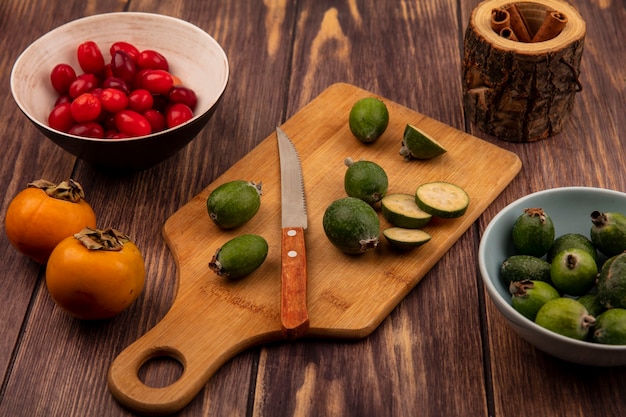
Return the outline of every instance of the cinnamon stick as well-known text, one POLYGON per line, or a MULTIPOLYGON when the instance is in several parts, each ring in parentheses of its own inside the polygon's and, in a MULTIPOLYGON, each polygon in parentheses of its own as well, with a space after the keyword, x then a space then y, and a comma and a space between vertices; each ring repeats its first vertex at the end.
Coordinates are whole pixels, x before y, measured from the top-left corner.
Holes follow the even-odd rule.
POLYGON ((567 16, 560 12, 556 11, 551 11, 547 10, 544 21, 532 39, 532 42, 539 42, 546 41, 552 39, 561 33, 568 21, 567 16))
POLYGON ((491 20, 491 27, 496 33, 500 33, 503 28, 509 27, 510 23, 510 13, 506 10, 494 8, 492 11, 491 20))
POLYGON ((513 31, 510 27, 504 27, 500 30, 499 35, 502 37, 506 39, 514 41, 518 41, 518 40, 513 31))
POLYGON ((527 22, 525 18, 519 9, 518 5, 513 3, 507 10, 510 16, 510 26, 516 37, 519 41, 524 42, 531 42, 530 30, 527 22))

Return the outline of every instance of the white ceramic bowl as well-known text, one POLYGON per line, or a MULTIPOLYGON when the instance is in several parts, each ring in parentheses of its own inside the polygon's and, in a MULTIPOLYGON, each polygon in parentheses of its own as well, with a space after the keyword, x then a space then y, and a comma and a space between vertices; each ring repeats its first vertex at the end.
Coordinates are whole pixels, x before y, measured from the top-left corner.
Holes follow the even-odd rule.
POLYGON ((14 99, 21 110, 43 134, 67 151, 95 165, 115 170, 136 170, 148 168, 172 156, 190 142, 208 122, 225 90, 229 76, 229 64, 225 53, 219 44, 207 33, 189 22, 163 15, 146 13, 122 12, 94 15, 69 22, 45 34, 30 45, 16 60, 11 75, 11 91, 14 99), (72 65, 78 74, 82 72, 76 57, 76 51, 79 44, 88 40, 96 42, 102 51, 106 61, 110 60, 109 48, 115 41, 125 41, 134 44, 139 50, 152 49, 164 54, 170 64, 170 71, 196 92, 198 100, 193 119, 177 127, 145 136, 126 139, 91 139, 67 134, 50 128, 47 123, 48 116, 58 96, 50 84, 50 72, 56 64, 65 63, 72 65))
POLYGON ((626 365, 626 346, 606 345, 577 340, 559 335, 536 324, 519 313, 511 305, 511 297, 507 287, 500 278, 500 266, 505 259, 514 253, 511 234, 513 224, 526 207, 541 207, 552 218, 557 236, 567 233, 580 233, 588 237, 591 226, 590 214, 593 210, 626 212, 626 193, 603 189, 583 187, 567 187, 546 190, 531 194, 517 200, 506 207, 494 217, 485 230, 481 239, 478 258, 480 270, 484 284, 491 299, 513 329, 523 338, 537 348, 551 355, 567 361, 585 365, 600 366, 613 366, 626 365))

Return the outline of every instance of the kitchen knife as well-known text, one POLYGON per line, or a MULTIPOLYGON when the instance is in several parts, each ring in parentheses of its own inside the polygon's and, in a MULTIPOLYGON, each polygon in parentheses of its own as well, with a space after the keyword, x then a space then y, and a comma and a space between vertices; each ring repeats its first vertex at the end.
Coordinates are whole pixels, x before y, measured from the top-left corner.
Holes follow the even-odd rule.
POLYGON ((284 334, 287 338, 292 339, 302 336, 309 328, 309 321, 307 307, 307 273, 304 231, 307 227, 307 219, 303 177, 299 156, 292 142, 281 128, 276 128, 278 143, 281 179, 281 211, 282 217, 281 250, 281 327, 284 334))

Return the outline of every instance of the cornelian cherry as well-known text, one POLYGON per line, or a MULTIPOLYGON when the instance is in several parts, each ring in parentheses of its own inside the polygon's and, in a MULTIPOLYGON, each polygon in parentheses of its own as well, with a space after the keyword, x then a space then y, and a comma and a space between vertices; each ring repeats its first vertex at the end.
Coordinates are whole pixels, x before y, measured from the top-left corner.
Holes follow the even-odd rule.
POLYGON ((168 110, 166 114, 166 123, 168 128, 174 127, 184 123, 194 117, 191 109, 187 105, 180 103, 174 103, 168 110))
POLYGON ((90 93, 84 93, 79 96, 72 102, 70 107, 72 118, 77 122, 88 122, 96 120, 100 114, 102 108, 100 100, 94 95, 90 93))
POLYGON ((144 50, 139 53, 137 63, 140 69, 145 69, 161 69, 159 70, 169 71, 169 64, 166 58, 160 53, 156 51, 152 50, 144 50))
POLYGON ((70 84, 76 79, 76 73, 74 69, 68 64, 57 64, 52 70, 50 75, 51 83, 53 87, 59 94, 63 95, 68 93, 70 84))
POLYGON ((141 136, 150 134, 152 130, 149 121, 141 114, 131 110, 126 109, 116 113, 114 117, 115 125, 119 132, 127 134, 130 136, 141 136))
POLYGON ((50 72, 50 84, 58 94, 53 107, 48 116, 48 124, 51 128, 79 136, 97 138, 117 139, 146 135, 179 125, 191 119, 197 103, 197 97, 193 90, 183 85, 180 79, 169 72, 169 64, 165 56, 154 50, 140 50, 132 44, 121 41, 113 43, 108 50, 111 56, 110 60, 105 60, 98 45, 92 41, 87 41, 78 45, 76 52, 80 68, 83 72, 78 75, 71 65, 64 63, 57 64, 50 72))
POLYGON ((103 72, 105 65, 104 58, 100 49, 94 41, 87 41, 79 44, 77 51, 77 57, 80 67, 85 73, 98 74, 103 72))

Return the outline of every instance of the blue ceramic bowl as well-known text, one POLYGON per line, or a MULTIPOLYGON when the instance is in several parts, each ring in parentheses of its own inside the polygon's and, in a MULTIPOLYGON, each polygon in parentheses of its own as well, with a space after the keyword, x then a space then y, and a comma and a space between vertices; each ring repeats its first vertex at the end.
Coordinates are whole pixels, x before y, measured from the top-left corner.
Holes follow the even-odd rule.
POLYGON ((225 53, 219 44, 203 30, 183 20, 158 14, 123 12, 94 15, 79 19, 60 26, 39 38, 23 51, 14 64, 11 75, 11 92, 19 108, 42 133, 56 144, 72 154, 95 165, 113 170, 141 170, 157 164, 172 156, 186 146, 206 125, 221 99, 229 78, 229 65, 225 53), (96 42, 108 60, 110 45, 118 40, 133 43, 139 50, 152 49, 161 52, 170 62, 170 71, 196 92, 198 100, 193 119, 179 126, 149 135, 126 139, 91 139, 72 135, 50 128, 47 123, 48 116, 58 95, 50 85, 50 72, 57 63, 69 63, 80 74, 76 53, 77 45, 88 40, 96 42))
POLYGON ((508 322, 509 326, 528 342, 537 348, 553 356, 567 361, 585 365, 598 366, 613 366, 626 365, 626 346, 604 345, 571 339, 548 330, 536 324, 519 313, 511 305, 511 296, 507 287, 500 278, 500 266, 505 259, 514 253, 511 233, 514 222, 522 213, 524 208, 535 207, 542 208, 553 220, 557 237, 566 233, 579 233, 589 237, 591 225, 590 215, 594 210, 626 212, 626 193, 604 189, 581 187, 566 187, 545 190, 525 196, 510 204, 495 216, 484 231, 480 243, 478 260, 483 282, 492 301, 508 322))

